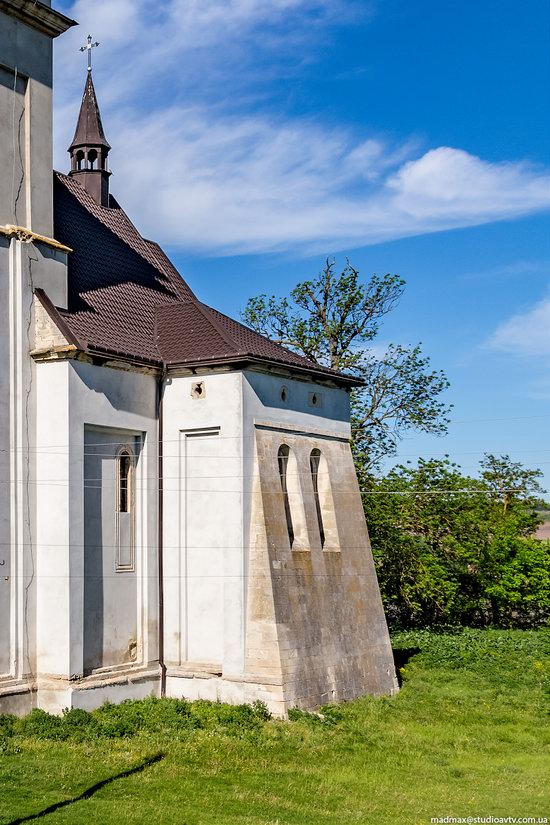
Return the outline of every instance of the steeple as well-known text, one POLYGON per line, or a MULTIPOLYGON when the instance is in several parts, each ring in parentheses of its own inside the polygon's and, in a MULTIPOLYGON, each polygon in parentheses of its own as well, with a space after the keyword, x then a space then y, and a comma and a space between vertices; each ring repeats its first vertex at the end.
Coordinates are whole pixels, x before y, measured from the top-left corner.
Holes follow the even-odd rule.
POLYGON ((109 178, 111 173, 108 169, 107 157, 111 148, 105 137, 92 77, 91 67, 89 65, 80 112, 74 137, 71 145, 68 150, 71 158, 71 167, 70 176, 78 180, 87 191, 101 206, 109 206, 109 178))

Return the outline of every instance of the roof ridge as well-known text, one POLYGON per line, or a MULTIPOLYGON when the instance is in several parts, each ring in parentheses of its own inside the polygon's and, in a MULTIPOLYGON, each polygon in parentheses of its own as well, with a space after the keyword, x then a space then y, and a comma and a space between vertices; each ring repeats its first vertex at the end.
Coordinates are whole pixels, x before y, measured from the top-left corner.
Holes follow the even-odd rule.
MULTIPOLYGON (((134 251, 145 261, 156 269, 159 274, 168 279, 177 289, 185 286, 191 295, 198 300, 189 286, 167 256, 161 246, 155 242, 151 242, 144 238, 138 229, 115 198, 111 194, 111 199, 116 203, 116 207, 106 207, 99 205, 80 183, 70 176, 54 170, 54 174, 63 186, 80 201, 82 206, 106 228, 113 235, 127 245, 127 239, 123 238, 113 225, 106 218, 108 213, 117 212, 118 216, 124 220, 129 228, 134 234, 136 240, 150 252, 150 257, 143 254, 142 250, 133 246, 134 251), (166 270, 162 268, 159 262, 153 253, 152 245, 158 250, 170 265, 174 279, 170 279, 166 270)), ((178 294, 179 300, 185 300, 184 296, 178 294)))
POLYGON ((241 350, 237 342, 230 334, 217 320, 214 316, 214 311, 212 308, 196 299, 197 307, 203 315, 213 326, 226 343, 235 350, 235 354, 239 356, 244 355, 248 355, 251 353, 241 350))
MULTIPOLYGON (((231 323, 240 327, 248 333, 260 340, 269 342, 270 345, 274 346, 283 353, 295 357, 303 364, 312 368, 317 372, 323 373, 330 376, 337 376, 346 378, 350 380, 356 380, 351 375, 316 362, 302 354, 290 349, 285 346, 252 328, 217 309, 209 307, 208 308, 212 314, 221 316, 231 323)), ((239 355, 244 355, 255 356, 254 350, 251 348, 247 350, 240 350, 239 355)))
MULTIPOLYGON (((232 323, 240 326, 245 330, 250 333, 265 341, 266 340, 279 348, 284 352, 294 355, 314 366, 323 368, 322 366, 317 364, 299 353, 294 352, 278 342, 273 340, 267 336, 262 334, 250 327, 235 319, 218 309, 205 305, 211 313, 217 313, 232 323)), ((238 354, 243 355, 248 355, 253 354, 251 350, 240 350, 238 354)), ((222 325, 216 320, 215 322, 218 327, 222 328, 222 325)))

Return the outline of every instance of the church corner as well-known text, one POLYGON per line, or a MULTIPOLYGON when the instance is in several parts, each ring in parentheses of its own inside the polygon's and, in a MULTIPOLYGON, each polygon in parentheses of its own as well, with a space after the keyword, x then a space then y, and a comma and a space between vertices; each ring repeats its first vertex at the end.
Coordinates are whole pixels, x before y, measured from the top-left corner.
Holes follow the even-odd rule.
POLYGON ((52 170, 52 42, 75 23, 44 2, 0 0, 0 139, 2 166, 10 172, 0 176, 0 336, 4 356, 0 374, 0 529, 0 712, 24 713, 36 706, 55 713, 152 695, 243 702, 263 701, 278 716, 295 707, 310 709, 367 694, 392 694, 397 688, 392 652, 350 447, 349 394, 356 380, 301 358, 202 303, 156 244, 143 238, 110 191, 109 148, 91 70, 92 39, 83 47, 91 56, 66 175, 52 170))

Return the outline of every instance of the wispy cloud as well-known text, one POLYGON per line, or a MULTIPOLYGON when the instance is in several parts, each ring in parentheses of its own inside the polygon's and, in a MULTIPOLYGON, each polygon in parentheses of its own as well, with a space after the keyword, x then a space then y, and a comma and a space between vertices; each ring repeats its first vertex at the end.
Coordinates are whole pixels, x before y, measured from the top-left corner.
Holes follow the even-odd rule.
POLYGON ((129 103, 147 103, 151 109, 175 91, 178 98, 185 89, 185 99, 214 95, 221 100, 227 92, 231 94, 233 106, 246 85, 249 89, 270 75, 275 64, 279 75, 315 58, 313 46, 342 26, 372 13, 372 0, 77 0, 67 11, 82 25, 67 33, 57 44, 57 85, 62 97, 74 92, 74 80, 78 49, 89 30, 102 44, 103 56, 97 58, 97 72, 100 78, 117 80, 108 84, 108 100, 129 103), (145 92, 149 95, 148 101, 142 100, 145 92))
POLYGON ((506 264, 502 264, 477 271, 467 272, 460 276, 460 279, 466 281, 475 281, 487 279, 493 279, 523 277, 527 275, 542 275, 547 276, 550 272, 550 260, 520 260, 506 264))
POLYGON ((550 296, 542 300, 531 309, 526 312, 514 315, 499 326, 489 340, 489 346, 494 349, 522 356, 550 356, 550 296))
POLYGON ((371 5, 338 0, 77 0, 70 12, 85 25, 62 40, 58 55, 57 166, 66 168, 64 149, 72 136, 83 70, 75 87, 75 54, 93 19, 93 36, 108 43, 109 57, 98 60, 97 83, 107 134, 112 145, 113 191, 142 230, 167 245, 210 254, 225 254, 293 250, 330 252, 410 236, 518 217, 550 207, 550 173, 524 162, 490 163, 454 147, 426 149, 411 141, 396 143, 317 119, 297 118, 266 104, 268 83, 262 88, 259 78, 278 68, 299 72, 301 63, 315 53, 315 43, 371 5))

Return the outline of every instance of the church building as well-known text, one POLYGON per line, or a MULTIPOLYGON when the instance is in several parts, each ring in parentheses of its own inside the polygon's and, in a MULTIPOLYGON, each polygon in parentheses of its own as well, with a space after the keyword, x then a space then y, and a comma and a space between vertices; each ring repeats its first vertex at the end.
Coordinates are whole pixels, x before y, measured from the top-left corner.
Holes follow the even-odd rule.
POLYGON ((387 694, 397 690, 392 653, 350 447, 349 394, 358 380, 308 361, 201 302, 158 245, 142 236, 110 191, 109 146, 89 68, 66 174, 52 172, 52 42, 75 23, 39 0, 0 0, 0 571, 0 712, 25 713, 35 706, 53 712, 152 695, 243 702, 264 701, 272 712, 283 716, 291 707, 312 708, 368 693, 387 694))

